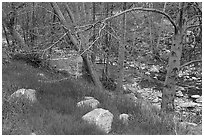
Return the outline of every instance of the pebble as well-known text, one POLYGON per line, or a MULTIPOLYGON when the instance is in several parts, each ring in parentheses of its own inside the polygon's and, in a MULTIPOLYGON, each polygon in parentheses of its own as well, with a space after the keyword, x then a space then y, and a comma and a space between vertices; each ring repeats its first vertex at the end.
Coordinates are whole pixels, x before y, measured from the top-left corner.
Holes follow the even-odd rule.
POLYGON ((202 96, 198 98, 195 100, 197 103, 202 103, 202 96))
POLYGON ((177 97, 183 97, 184 96, 182 92, 181 91, 177 91, 176 94, 177 97))
POLYGON ((191 95, 191 98, 197 99, 200 98, 200 95, 191 95))

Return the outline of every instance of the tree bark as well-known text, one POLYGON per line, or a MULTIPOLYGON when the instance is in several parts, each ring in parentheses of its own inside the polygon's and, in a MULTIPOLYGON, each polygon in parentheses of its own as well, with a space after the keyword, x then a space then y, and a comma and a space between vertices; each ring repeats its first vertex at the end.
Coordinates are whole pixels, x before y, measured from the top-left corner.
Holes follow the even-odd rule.
MULTIPOLYGON (((96 3, 94 2, 92 2, 92 8, 93 6, 92 15, 92 19, 94 23, 96 21, 95 16, 96 11, 95 6, 96 8, 96 3)), ((96 54, 97 48, 95 44, 93 44, 93 52, 91 56, 92 62, 95 62, 96 56, 96 54)), ((93 41, 95 41, 96 37, 95 38, 96 34, 96 28, 94 25, 93 30, 93 41)))
MULTIPOLYGON (((152 15, 151 17, 152 13, 148 13, 148 21, 149 25, 148 25, 150 36, 149 34, 150 43, 150 47, 153 54, 154 52, 154 47, 153 40, 152 27, 152 15)), ((152 3, 149 3, 149 8, 152 8, 152 3)))
MULTIPOLYGON (((110 35, 107 33, 105 37, 106 50, 105 48, 106 52, 105 50, 106 57, 105 61, 106 59, 105 69, 104 67, 105 71, 105 74, 108 79, 109 77, 109 71, 108 70, 109 66, 109 62, 110 48, 110 41, 109 43, 110 39, 110 35)), ((106 3, 106 19, 109 15, 109 3, 106 3)), ((110 23, 110 21, 108 24, 109 27, 110 23)))
POLYGON ((31 41, 31 46, 34 47, 35 45, 35 33, 34 35, 35 31, 34 30, 36 29, 34 29, 36 25, 35 12, 35 4, 37 3, 33 2, 32 5, 32 7, 31 18, 32 16, 31 20, 32 24, 31 22, 32 26, 32 29, 30 31, 30 36, 31 40, 30 43, 31 41))
POLYGON ((166 77, 163 90, 162 99, 162 111, 165 112, 169 113, 174 112, 174 102, 176 89, 175 88, 176 82, 178 75, 180 66, 180 62, 182 53, 182 44, 183 26, 183 17, 184 3, 180 3, 180 11, 178 17, 178 25, 177 30, 174 35, 173 38, 173 42, 171 48, 171 52, 169 58, 166 77))
MULTIPOLYGON (((122 38, 119 42, 119 49, 118 53, 119 51, 118 60, 118 73, 117 84, 116 91, 123 93, 123 86, 124 70, 124 56, 125 44, 126 24, 126 12, 123 16, 122 23, 122 38)), ((123 10, 126 10, 126 4, 124 1, 123 6, 123 10)))

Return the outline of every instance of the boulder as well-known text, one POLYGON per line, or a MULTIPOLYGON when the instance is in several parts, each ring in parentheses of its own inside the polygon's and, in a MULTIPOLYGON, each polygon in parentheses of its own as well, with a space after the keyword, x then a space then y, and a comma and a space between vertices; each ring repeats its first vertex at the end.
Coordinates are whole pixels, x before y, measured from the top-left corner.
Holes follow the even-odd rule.
POLYGON ((124 113, 119 115, 119 119, 123 124, 127 126, 129 121, 129 117, 131 117, 127 114, 124 113))
POLYGON ((96 108, 98 109, 95 109, 86 114, 82 117, 82 119, 88 122, 88 123, 96 125, 98 128, 107 133, 109 133, 111 131, 111 127, 113 120, 113 114, 107 110, 100 108, 96 108))
POLYGON ((81 108, 85 108, 90 109, 92 110, 97 108, 99 105, 100 104, 98 100, 97 100, 92 97, 84 97, 84 100, 81 101, 77 103, 77 107, 81 108))
POLYGON ((36 102, 37 102, 36 94, 36 90, 32 89, 20 89, 16 91, 9 97, 9 101, 11 101, 17 99, 25 99, 33 103, 36 102))

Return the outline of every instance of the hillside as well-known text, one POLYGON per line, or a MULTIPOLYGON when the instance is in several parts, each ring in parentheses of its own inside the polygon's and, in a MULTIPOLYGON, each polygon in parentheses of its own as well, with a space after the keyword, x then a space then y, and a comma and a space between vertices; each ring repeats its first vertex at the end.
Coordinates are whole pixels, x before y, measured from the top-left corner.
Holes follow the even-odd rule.
MULTIPOLYGON (((10 63, 4 64, 2 69, 3 71, 2 75, 3 95, 3 134, 14 134, 12 135, 20 134, 42 134, 47 135, 58 134, 73 134, 71 135, 79 134, 83 135, 98 134, 106 134, 94 126, 87 123, 80 118, 90 110, 77 108, 76 103, 86 96, 91 96, 97 99, 101 103, 100 107, 109 110, 114 116, 111 132, 108 134, 142 134, 140 135, 149 134, 174 134, 174 124, 170 119, 163 123, 159 120, 159 114, 157 110, 147 103, 146 104, 142 101, 135 106, 128 100, 123 99, 120 95, 113 99, 107 92, 102 93, 98 93, 93 86, 82 79, 77 80, 70 77, 66 77, 62 74, 49 71, 43 68, 36 68, 21 61, 11 61, 10 63), (18 102, 9 102, 8 100, 9 96, 17 90, 22 88, 29 89, 35 89, 37 94, 36 95, 38 102, 33 104, 18 102), (124 126, 117 117, 122 113, 127 113, 132 115, 128 126, 124 126)), ((180 132, 180 134, 190 133, 185 130, 180 132)))

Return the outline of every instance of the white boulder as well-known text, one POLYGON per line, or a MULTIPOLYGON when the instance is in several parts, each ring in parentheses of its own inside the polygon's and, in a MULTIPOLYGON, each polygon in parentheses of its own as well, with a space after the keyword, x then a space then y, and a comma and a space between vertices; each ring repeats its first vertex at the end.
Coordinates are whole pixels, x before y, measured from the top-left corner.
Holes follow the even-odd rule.
POLYGON ((92 110, 97 108, 99 105, 100 104, 98 100, 97 100, 92 97, 84 97, 84 100, 81 101, 77 103, 77 107, 82 108, 91 108, 92 110))
POLYGON ((10 96, 9 100, 11 100, 9 101, 19 98, 24 98, 28 100, 33 103, 36 102, 37 102, 36 94, 36 90, 32 89, 20 89, 16 91, 10 96))
POLYGON ((98 109, 95 109, 84 115, 82 118, 84 120, 91 124, 95 124, 98 128, 107 133, 109 133, 111 131, 111 127, 113 120, 113 114, 107 110, 105 110, 101 108, 96 108, 98 109))

